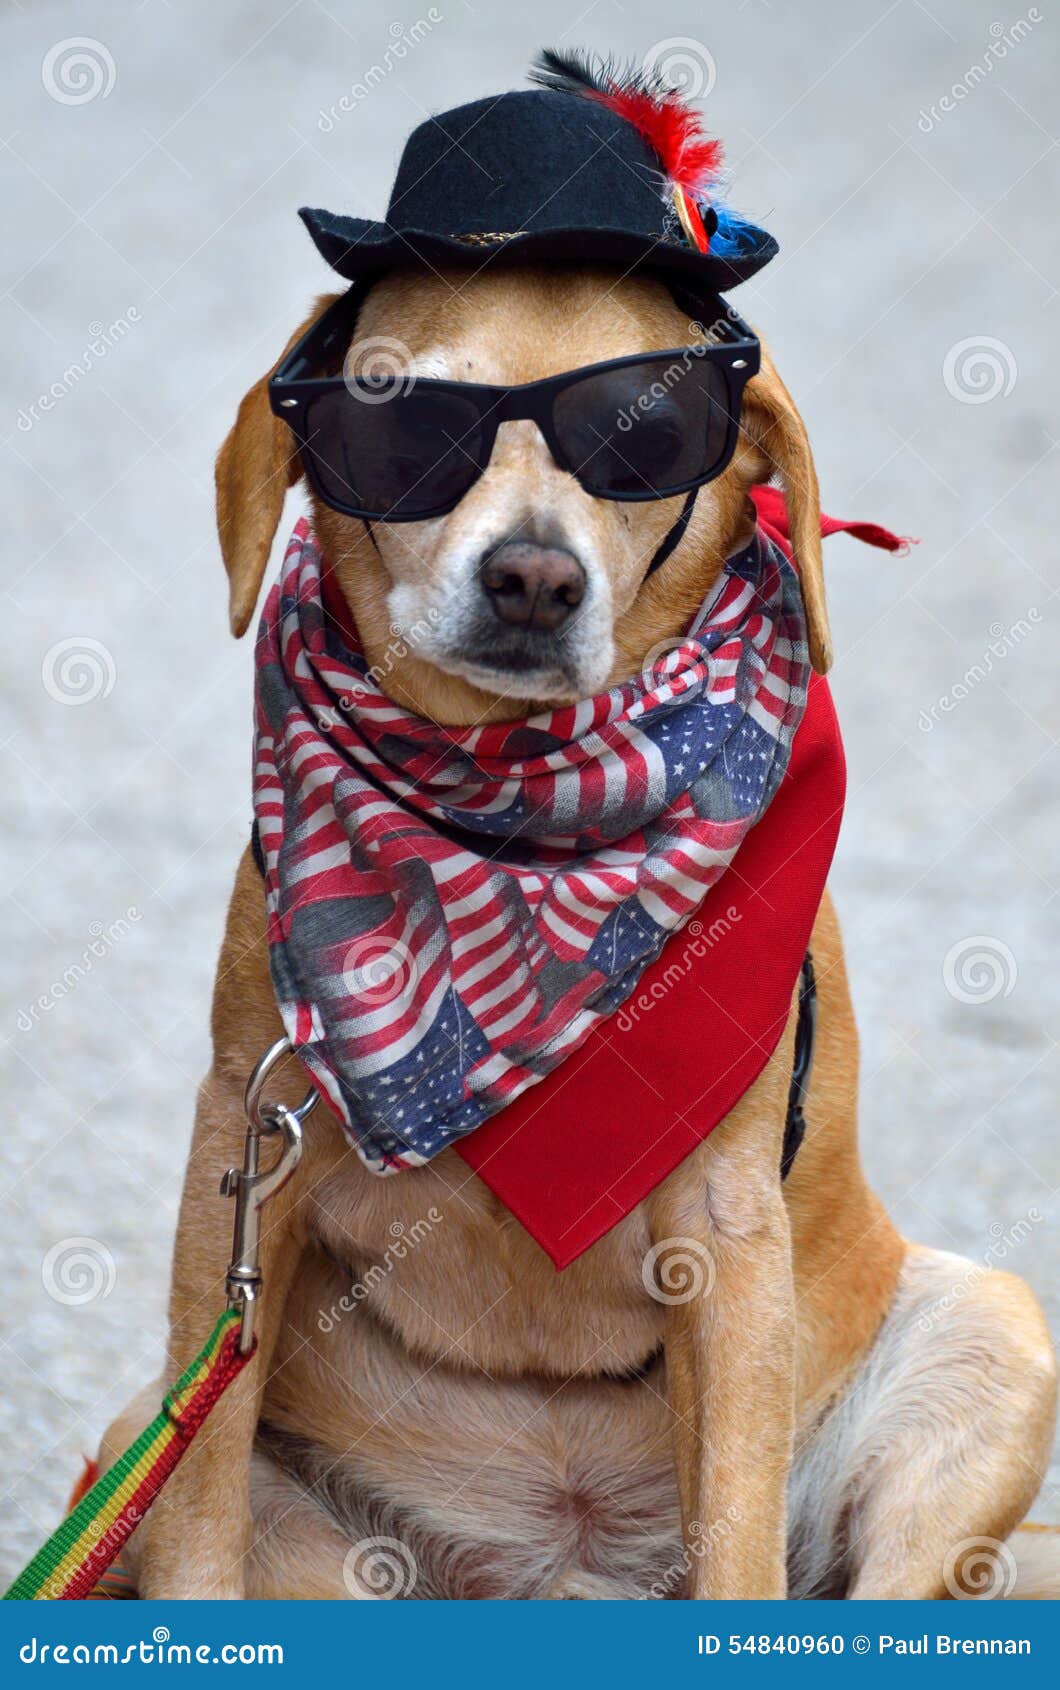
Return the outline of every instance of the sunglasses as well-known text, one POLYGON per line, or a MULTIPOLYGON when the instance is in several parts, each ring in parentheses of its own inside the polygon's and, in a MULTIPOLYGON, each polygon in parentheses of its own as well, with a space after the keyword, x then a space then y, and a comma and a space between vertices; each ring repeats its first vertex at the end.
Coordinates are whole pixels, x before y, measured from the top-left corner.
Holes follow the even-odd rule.
POLYGON ((293 429, 311 487, 334 510, 369 521, 419 521, 451 512, 487 468, 501 423, 525 419, 536 423, 556 463, 594 497, 619 501, 659 500, 692 491, 722 473, 735 451, 744 385, 760 368, 760 345, 751 330, 726 307, 718 307, 709 342, 606 361, 519 386, 502 386, 419 377, 397 368, 386 370, 387 342, 380 342, 378 375, 317 375, 343 359, 367 287, 355 287, 322 316, 284 359, 269 382, 270 408, 293 429))

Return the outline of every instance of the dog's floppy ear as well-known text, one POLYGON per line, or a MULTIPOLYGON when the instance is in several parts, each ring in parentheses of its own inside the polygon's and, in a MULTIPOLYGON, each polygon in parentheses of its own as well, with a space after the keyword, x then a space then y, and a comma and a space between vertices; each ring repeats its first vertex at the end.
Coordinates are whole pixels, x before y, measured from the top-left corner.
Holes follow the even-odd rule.
POLYGON ((217 524, 223 560, 229 579, 229 614, 231 631, 238 638, 246 631, 254 612, 269 553, 281 515, 287 490, 299 477, 301 466, 293 434, 270 410, 267 388, 273 371, 305 332, 339 296, 331 294, 318 301, 314 310, 292 336, 276 364, 244 395, 234 423, 217 456, 215 471, 217 524))
POLYGON ((789 512, 791 545, 799 575, 807 625, 810 662, 819 674, 827 673, 833 658, 823 576, 818 482, 806 428, 794 403, 763 344, 760 372, 745 389, 742 427, 765 454, 781 482, 789 512))

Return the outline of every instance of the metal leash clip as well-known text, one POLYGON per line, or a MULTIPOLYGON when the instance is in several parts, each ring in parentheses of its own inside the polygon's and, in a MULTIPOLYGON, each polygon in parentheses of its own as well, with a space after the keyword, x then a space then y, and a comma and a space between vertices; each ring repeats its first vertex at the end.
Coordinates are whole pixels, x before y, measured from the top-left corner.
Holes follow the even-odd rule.
POLYGON ((243 1100, 247 1124, 242 1168, 228 1168, 221 1181, 220 1194, 236 1198, 232 1258, 225 1281, 229 1308, 241 1312, 240 1352, 246 1354, 253 1346, 255 1305, 262 1283, 259 1257, 261 1208, 287 1183, 300 1163, 303 1149, 302 1125, 317 1104, 318 1092, 312 1087, 296 1110, 281 1104, 261 1105, 266 1078, 292 1050, 288 1039, 281 1038, 264 1054, 249 1078, 243 1100), (264 1171, 259 1166, 261 1140, 279 1133, 284 1140, 278 1159, 264 1171))

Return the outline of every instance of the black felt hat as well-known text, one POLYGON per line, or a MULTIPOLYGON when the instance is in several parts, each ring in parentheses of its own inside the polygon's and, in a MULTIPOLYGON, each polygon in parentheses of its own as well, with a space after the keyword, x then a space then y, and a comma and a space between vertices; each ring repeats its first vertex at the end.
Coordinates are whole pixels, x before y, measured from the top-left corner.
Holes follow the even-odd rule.
POLYGON ((716 199, 712 186, 721 148, 703 134, 699 118, 675 91, 643 75, 617 74, 608 66, 595 69, 579 56, 544 53, 534 75, 545 86, 483 99, 429 119, 412 131, 402 155, 385 220, 377 222, 308 207, 299 212, 321 254, 334 269, 351 281, 413 262, 430 265, 594 261, 630 268, 641 265, 712 292, 721 292, 754 275, 778 250, 769 233, 737 217, 716 199))

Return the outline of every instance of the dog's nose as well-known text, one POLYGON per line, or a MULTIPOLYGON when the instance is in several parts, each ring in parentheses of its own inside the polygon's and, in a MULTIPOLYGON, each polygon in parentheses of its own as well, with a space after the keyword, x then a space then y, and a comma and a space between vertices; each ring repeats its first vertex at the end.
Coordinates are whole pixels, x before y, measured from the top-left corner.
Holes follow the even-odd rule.
POLYGON ((482 587, 496 616, 505 624, 527 630, 551 632, 561 628, 584 597, 586 581, 584 570, 575 556, 567 550, 521 540, 507 542, 487 554, 481 569, 482 587))

